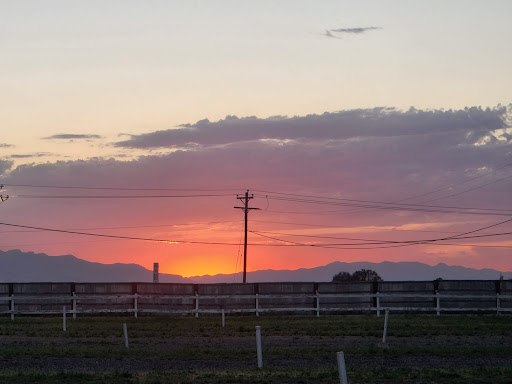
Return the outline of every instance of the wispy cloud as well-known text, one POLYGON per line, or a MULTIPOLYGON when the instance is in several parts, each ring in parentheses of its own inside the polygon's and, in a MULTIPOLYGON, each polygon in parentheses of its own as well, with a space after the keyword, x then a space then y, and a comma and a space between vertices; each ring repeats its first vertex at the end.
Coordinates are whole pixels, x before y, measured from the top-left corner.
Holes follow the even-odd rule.
POLYGON ((87 140, 94 139, 100 139, 103 137, 102 136, 94 134, 58 134, 47 137, 42 138, 48 140, 55 140, 53 139, 62 140, 66 140, 85 139, 89 139, 87 140))
POLYGON ((51 153, 41 152, 40 153, 28 154, 15 154, 8 156, 11 158, 15 159, 34 158, 44 157, 49 155, 53 155, 51 153))
POLYGON ((334 36, 331 32, 330 30, 326 30, 324 34, 324 36, 331 38, 340 39, 340 37, 334 36))
POLYGON ((0 148, 10 148, 14 146, 9 144, 4 143, 0 143, 0 148))
POLYGON ((347 28, 331 29, 326 32, 333 33, 341 33, 356 34, 360 34, 373 30, 383 29, 380 27, 376 27, 372 26, 370 27, 365 27, 347 28))

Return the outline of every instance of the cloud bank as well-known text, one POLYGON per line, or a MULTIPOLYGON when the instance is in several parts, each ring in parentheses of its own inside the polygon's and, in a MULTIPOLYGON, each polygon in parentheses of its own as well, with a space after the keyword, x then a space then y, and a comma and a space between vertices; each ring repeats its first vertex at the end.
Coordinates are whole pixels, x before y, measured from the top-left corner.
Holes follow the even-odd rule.
MULTIPOLYGON (((497 211, 511 209, 512 147, 507 107, 494 108, 467 108, 459 110, 401 111, 390 108, 363 109, 304 116, 263 118, 229 116, 217 122, 203 120, 173 129, 132 136, 115 144, 128 155, 133 151, 147 150, 148 155, 129 161, 96 158, 21 165, 9 171, 12 162, 0 161, 0 169, 6 174, 0 179, 12 197, 2 205, 2 221, 58 228, 114 228, 107 233, 163 238, 239 242, 242 215, 232 207, 237 204, 236 195, 248 189, 258 194, 250 204, 263 209, 251 213, 250 230, 337 235, 350 231, 353 237, 401 240, 437 237, 439 233, 422 232, 460 233, 496 223, 504 217, 469 215, 456 212, 441 214, 432 210, 414 211, 381 210, 284 201, 272 197, 277 192, 383 202, 396 202, 405 199, 407 203, 461 207, 493 208, 497 211), (180 199, 145 198, 135 199, 80 199, 17 197, 24 195, 103 194, 174 195, 192 189, 202 194, 219 193, 223 197, 180 199), (36 185, 172 189, 164 191, 44 190, 8 186, 15 185, 36 185), (176 148, 174 152, 157 155, 150 153, 156 148, 176 148), (153 228, 166 223, 165 229, 153 228)), ((191 268, 212 263, 213 272, 232 272, 236 261, 236 247, 215 248, 197 245, 159 245, 119 242, 89 242, 71 237, 65 239, 45 233, 6 233, 2 245, 7 250, 9 245, 26 250, 56 254, 71 253, 89 260, 107 262, 139 262, 149 268, 158 260, 166 271, 179 273, 187 262, 191 268)), ((503 270, 512 270, 508 248, 418 246, 375 250, 349 250, 282 247, 276 248, 251 247, 251 269, 311 267, 337 260, 346 261, 418 260, 432 264, 442 262, 480 268, 491 266, 503 270)), ((507 245, 504 239, 482 239, 493 245, 507 245)), ((251 235, 251 242, 272 241, 251 235)), ((504 232, 512 229, 510 225, 496 228, 504 232)), ((295 241, 319 241, 291 238, 295 241)))
POLYGON ((2 175, 12 167, 13 163, 12 161, 11 161, 0 159, 0 175, 2 175))
POLYGON ((505 107, 483 109, 474 107, 456 111, 443 111, 439 110, 427 111, 412 109, 405 112, 390 108, 361 109, 287 118, 279 116, 262 119, 254 117, 239 118, 235 116, 229 116, 219 122, 211 122, 206 119, 193 124, 186 124, 176 129, 163 130, 141 135, 134 135, 128 140, 118 142, 114 145, 119 147, 134 148, 182 147, 194 144, 201 145, 219 145, 245 141, 268 140, 296 140, 321 141, 414 136, 419 135, 450 135, 462 132, 466 142, 476 142, 492 131, 507 127, 505 119, 507 112, 505 107))

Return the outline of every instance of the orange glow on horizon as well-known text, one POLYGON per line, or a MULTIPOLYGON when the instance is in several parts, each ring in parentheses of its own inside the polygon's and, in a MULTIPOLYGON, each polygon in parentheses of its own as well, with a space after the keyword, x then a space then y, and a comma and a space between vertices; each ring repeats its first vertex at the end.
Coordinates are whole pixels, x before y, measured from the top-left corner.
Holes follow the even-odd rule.
POLYGON ((207 254, 204 254, 191 257, 186 256, 176 260, 170 261, 162 261, 160 264, 162 273, 179 275, 185 277, 222 274, 232 274, 238 272, 242 269, 239 261, 238 263, 235 257, 224 254, 215 254, 217 253, 207 254))

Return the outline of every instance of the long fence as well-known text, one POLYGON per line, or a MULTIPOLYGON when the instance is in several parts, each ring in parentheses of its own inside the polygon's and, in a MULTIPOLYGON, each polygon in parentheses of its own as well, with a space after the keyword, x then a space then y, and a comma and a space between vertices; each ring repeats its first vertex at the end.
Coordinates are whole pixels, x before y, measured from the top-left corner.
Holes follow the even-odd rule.
POLYGON ((501 314, 512 312, 512 281, 499 280, 495 281, 463 280, 442 281, 426 282, 372 282, 350 283, 260 283, 238 284, 180 284, 136 283, 0 283, 0 314, 14 318, 19 315, 61 314, 63 310, 75 317, 80 314, 112 314, 119 313, 137 316, 147 314, 180 314, 193 315, 223 313, 252 313, 256 315, 273 312, 303 313, 320 315, 330 313, 375 313, 378 317, 382 311, 434 313, 438 315, 442 313, 481 312, 501 314))

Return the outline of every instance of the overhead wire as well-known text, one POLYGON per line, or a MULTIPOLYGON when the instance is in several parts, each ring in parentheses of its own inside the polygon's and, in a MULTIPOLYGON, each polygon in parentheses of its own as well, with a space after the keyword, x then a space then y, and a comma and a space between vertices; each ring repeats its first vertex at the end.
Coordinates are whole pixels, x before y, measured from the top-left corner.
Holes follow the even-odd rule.
MULTIPOLYGON (((175 244, 190 244, 213 245, 220 245, 239 246, 239 243, 217 242, 182 240, 159 239, 155 238, 138 237, 92 233, 42 227, 31 226, 9 223, 0 222, 0 225, 21 228, 30 229, 60 233, 79 235, 113 239, 136 240, 157 242, 175 244)), ((402 242, 398 245, 387 246, 390 247, 423 244, 438 241, 458 239, 482 237, 487 236, 485 235, 466 237, 461 237, 463 236, 483 230, 512 221, 512 219, 508 220, 471 231, 465 232, 456 236, 452 236, 436 239, 422 240, 402 242)), ((348 249, 338 247, 334 244, 307 244, 280 239, 273 237, 254 231, 249 231, 252 233, 281 242, 294 244, 298 246, 310 246, 328 248, 348 249)), ((254 243, 248 245, 261 246, 286 246, 283 244, 268 244, 254 243)), ((383 248, 384 247, 372 247, 368 249, 383 248)), ((356 249, 364 249, 366 248, 357 247, 356 249)))
POLYGON ((427 203, 440 200, 447 198, 456 196, 485 187, 499 182, 508 179, 512 178, 512 175, 505 177, 485 184, 480 186, 475 187, 467 190, 441 197, 424 201, 420 203, 427 203))
MULTIPOLYGON (((508 163, 491 171, 464 181, 458 182, 436 190, 418 195, 399 200, 401 201, 405 201, 417 198, 422 197, 449 189, 453 188, 453 187, 467 183, 494 173, 508 167, 512 166, 512 163, 508 163)), ((458 194, 466 193, 475 189, 469 189, 471 190, 464 191, 458 194)), ((449 197, 452 197, 452 195, 442 197, 438 200, 449 197)), ((475 188, 476 190, 489 184, 483 184, 485 185, 475 188)), ((436 201, 435 200, 423 201, 425 202, 436 201)), ((493 184, 494 182, 488 183, 493 184)), ((497 181, 504 180, 501 179, 497 181)))
POLYGON ((142 199, 155 198, 186 198, 209 197, 222 197, 233 196, 233 194, 203 194, 181 195, 30 195, 20 194, 18 195, 11 195, 12 197, 21 198, 58 199, 126 199, 133 198, 137 199, 142 198, 142 199))
MULTIPOLYGON (((383 244, 396 243, 416 243, 419 241, 424 241, 428 242, 433 241, 437 241, 437 239, 414 240, 410 241, 385 240, 375 239, 350 238, 348 237, 326 236, 317 235, 297 234, 284 233, 280 232, 262 231, 251 231, 251 232, 259 234, 263 233, 277 235, 286 236, 305 237, 309 238, 332 239, 340 240, 359 241, 364 241, 368 243, 358 243, 357 245, 383 244)), ((504 232, 500 233, 482 234, 481 235, 461 237, 454 237, 453 239, 479 238, 488 237, 510 235, 512 232, 504 232)), ((354 245, 352 244, 335 244, 338 245, 354 245)))
POLYGON ((225 188, 221 189, 209 188, 138 188, 116 187, 96 187, 74 186, 43 185, 26 184, 22 184, 4 183, 3 186, 12 187, 44 188, 55 189, 68 189, 91 190, 104 190, 127 191, 195 191, 204 192, 239 191, 239 189, 229 189, 225 188))
MULTIPOLYGON (((338 248, 340 249, 367 249, 390 248, 409 246, 413 245, 428 244, 441 241, 463 239, 469 238, 484 237, 485 235, 471 237, 467 237, 467 235, 498 226, 512 221, 512 218, 507 220, 476 229, 471 231, 467 231, 453 236, 449 236, 442 238, 421 240, 396 242, 396 244, 383 246, 367 247, 354 247, 355 244, 348 244, 351 246, 349 247, 338 248)), ((258 232, 252 231, 251 232, 257 235, 278 241, 298 245, 308 246, 315 247, 327 247, 331 248, 339 244, 308 244, 300 243, 292 241, 285 240, 274 237, 268 236, 258 232)), ((368 244, 362 244, 365 245, 370 245, 368 244)))
MULTIPOLYGON (((252 219, 251 222, 253 222, 288 225, 299 226, 313 227, 324 228, 329 228, 348 229, 353 230, 353 227, 342 227, 339 225, 317 224, 306 223, 288 222, 252 219)), ((392 228, 381 228, 373 226, 368 227, 362 226, 358 226, 357 229, 367 229, 371 231, 386 231, 409 232, 414 232, 437 233, 460 233, 457 231, 437 230, 425 230, 405 229, 400 227, 390 226, 392 228)))
MULTIPOLYGON (((470 215, 506 216, 512 216, 512 210, 508 209, 487 208, 465 207, 443 206, 433 206, 417 204, 406 204, 379 202, 362 200, 348 199, 334 199, 339 201, 330 201, 288 197, 274 196, 268 195, 267 198, 282 201, 322 205, 337 206, 343 206, 387 210, 411 211, 418 212, 443 213, 454 213, 470 215)), ((267 212, 292 213, 303 214, 314 214, 337 213, 344 211, 300 212, 302 211, 273 211, 267 210, 267 212)), ((331 200, 334 198, 324 198, 331 200)))
MULTIPOLYGON (((184 223, 168 224, 152 225, 132 226, 127 226, 105 227, 97 227, 75 228, 68 228, 71 230, 103 230, 126 229, 154 228, 174 227, 185 226, 193 226, 202 225, 217 224, 232 223, 239 222, 236 220, 230 220, 226 221, 222 221, 200 222, 184 223)), ((4 231, 0 232, 0 233, 19 233, 38 232, 41 230, 21 230, 17 231, 15 230, 13 231, 4 231)))

